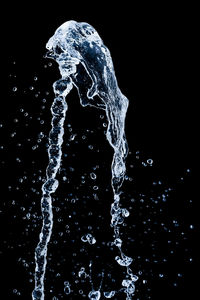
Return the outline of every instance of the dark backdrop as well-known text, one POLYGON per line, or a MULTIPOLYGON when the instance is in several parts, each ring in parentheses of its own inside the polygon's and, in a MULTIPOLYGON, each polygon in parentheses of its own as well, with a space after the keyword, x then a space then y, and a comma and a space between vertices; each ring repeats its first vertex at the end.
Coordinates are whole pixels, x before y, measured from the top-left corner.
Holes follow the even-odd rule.
MULTIPOLYGON (((32 85, 34 73, 40 79, 38 88, 43 94, 48 90, 50 94, 48 101, 54 96, 51 90, 51 84, 60 77, 55 62, 51 68, 43 57, 45 53, 45 44, 57 27, 67 20, 85 21, 94 26, 111 52, 120 88, 130 101, 126 124, 126 132, 135 167, 132 171, 138 193, 145 193, 149 182, 158 177, 163 178, 167 187, 174 184, 175 194, 162 219, 167 219, 167 210, 170 216, 181 216, 182 222, 199 224, 197 211, 198 203, 194 201, 192 208, 182 204, 194 198, 194 182, 193 178, 185 179, 183 187, 179 185, 182 176, 187 173, 187 169, 192 170, 198 159, 196 155, 197 127, 197 94, 195 88, 197 80, 195 72, 196 66, 196 38, 195 31, 196 25, 195 8, 167 6, 160 7, 151 5, 140 8, 120 3, 116 3, 109 7, 101 2, 89 4, 67 3, 54 3, 46 3, 45 7, 31 3, 2 8, 2 46, 3 53, 1 59, 3 74, 7 74, 6 81, 2 88, 1 113, 1 119, 7 124, 4 133, 5 152, 3 157, 2 188, 5 193, 3 201, 3 219, 2 223, 3 241, 10 235, 14 240, 20 230, 24 230, 23 224, 12 223, 10 215, 15 214, 15 210, 11 211, 7 206, 6 199, 12 200, 20 196, 13 191, 12 195, 7 196, 9 183, 14 181, 20 170, 15 165, 15 151, 7 135, 15 129, 12 121, 19 113, 20 107, 26 107, 32 116, 39 115, 39 105, 35 105, 32 98, 31 104, 27 103, 28 94, 22 91, 32 85), (152 158, 155 162, 153 169, 144 170, 137 162, 134 155, 139 150, 143 159, 152 158), (12 90, 16 85, 18 89, 14 96, 12 90), (16 74, 16 78, 9 75, 16 74)), ((178 290, 168 284, 168 278, 162 283, 153 280, 151 286, 150 299, 187 299, 196 296, 195 270, 197 266, 197 258, 194 265, 184 265, 185 257, 177 263, 183 267, 184 281, 178 290)), ((9 300, 18 297, 10 291, 11 287, 15 287, 15 282, 25 280, 26 274, 21 271, 20 277, 15 263, 20 254, 19 248, 13 252, 4 241, 3 255, 5 263, 6 259, 5 283, 9 285, 9 300)), ((79 105, 76 93, 73 91, 69 104, 77 122, 75 126, 93 129, 100 124, 96 120, 98 113, 92 113, 90 108, 85 112, 79 105)), ((21 128, 21 139, 25 138, 27 133, 31 137, 40 130, 40 125, 35 124, 26 134, 26 128, 21 128)), ((193 257, 197 252, 196 235, 189 236, 188 244, 181 246, 194 250, 193 257)), ((40 165, 39 159, 42 157, 45 166, 47 159, 44 145, 41 153, 35 154, 36 168, 40 165)), ((24 167, 32 158, 30 152, 21 149, 24 160, 24 167)), ((166 265, 166 272, 170 273, 178 255, 166 265)), ((142 292, 142 284, 137 295, 138 299, 148 299, 142 292)), ((20 189, 21 194, 30 193, 27 186, 20 189)), ((50 114, 46 111, 45 115, 48 119, 46 133, 49 129, 50 114)), ((105 159, 105 152, 99 157, 100 163, 105 159)), ((142 244, 138 248, 142 256, 144 250, 142 244)), ((133 187, 129 184, 127 192, 131 194, 133 187)), ((108 163, 111 158, 111 150, 107 149, 108 153, 108 163)), ((143 235, 138 234, 138 240, 141 240, 143 235)), ((174 242, 180 238, 174 235, 174 242)), ((156 272, 156 268, 153 263, 152 270, 156 272)), ((139 203, 135 210, 139 213, 139 203)), ((34 173, 34 167, 29 171, 34 173)), ((32 243, 30 249, 36 246, 32 243)), ((145 211, 141 214, 144 219, 145 211)))

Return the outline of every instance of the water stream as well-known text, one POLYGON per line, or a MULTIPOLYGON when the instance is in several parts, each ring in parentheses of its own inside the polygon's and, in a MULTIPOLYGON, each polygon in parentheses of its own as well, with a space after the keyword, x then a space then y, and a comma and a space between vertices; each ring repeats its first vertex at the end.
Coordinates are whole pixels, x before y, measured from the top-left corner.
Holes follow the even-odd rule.
MULTIPOLYGON (((127 270, 127 274, 122 283, 122 288, 126 295, 126 299, 132 299, 135 289, 135 282, 138 278, 133 273, 130 267, 133 259, 127 256, 123 251, 123 241, 120 234, 120 227, 123 223, 125 218, 129 216, 129 212, 126 208, 122 208, 120 202, 120 189, 124 180, 126 170, 125 161, 128 151, 128 147, 125 135, 125 119, 128 106, 128 100, 122 93, 118 85, 114 70, 112 59, 109 51, 96 31, 92 26, 86 23, 81 23, 73 21, 68 21, 59 27, 54 34, 49 40, 46 46, 48 51, 46 56, 55 60, 58 64, 61 76, 53 85, 55 96, 51 109, 52 114, 51 129, 49 136, 49 146, 48 150, 49 162, 46 171, 46 180, 42 187, 42 191, 41 206, 43 218, 43 223, 35 253, 35 287, 32 294, 33 300, 44 300, 44 282, 47 259, 47 250, 53 227, 53 214, 51 194, 55 192, 59 184, 56 178, 56 175, 61 165, 62 153, 62 146, 64 130, 64 124, 67 108, 66 97, 74 86, 78 91, 80 102, 82 106, 93 106, 97 108, 105 110, 107 116, 108 122, 106 137, 114 152, 111 168, 112 176, 111 183, 113 191, 113 201, 111 205, 111 226, 114 232, 114 245, 119 249, 119 255, 115 257, 116 262, 127 270)), ((101 284, 98 291, 91 290, 88 296, 91 299, 100 299, 101 295, 101 284)), ((103 295, 107 298, 111 298, 115 295, 115 291, 103 295)))

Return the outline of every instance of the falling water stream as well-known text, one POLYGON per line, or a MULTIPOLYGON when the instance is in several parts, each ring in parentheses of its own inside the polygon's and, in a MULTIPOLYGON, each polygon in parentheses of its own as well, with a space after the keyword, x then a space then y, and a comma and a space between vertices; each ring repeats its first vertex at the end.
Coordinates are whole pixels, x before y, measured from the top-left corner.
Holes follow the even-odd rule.
MULTIPOLYGON (((93 106, 105 110, 108 121, 108 126, 106 136, 109 143, 112 147, 114 151, 113 159, 111 168, 112 176, 111 182, 113 191, 114 200, 111 206, 111 225, 114 231, 114 245, 119 249, 119 255, 115 257, 116 262, 127 270, 126 278, 122 282, 122 289, 126 295, 126 299, 132 299, 135 289, 135 282, 138 278, 133 273, 130 267, 133 259, 125 255, 122 249, 123 242, 120 235, 120 225, 123 224, 125 218, 129 216, 129 212, 126 208, 122 208, 120 202, 120 189, 124 180, 126 170, 125 161, 128 151, 128 147, 125 135, 125 119, 128 106, 128 99, 120 92, 115 74, 111 56, 109 51, 96 31, 93 27, 86 23, 81 23, 73 21, 68 21, 59 27, 54 34, 49 40, 46 46, 48 51, 46 56, 53 59, 58 63, 61 76, 61 78, 53 84, 55 96, 51 109, 52 114, 51 129, 49 136, 49 146, 48 150, 49 162, 46 171, 46 180, 42 187, 42 191, 41 206, 43 218, 43 223, 38 244, 35 251, 35 287, 32 294, 33 300, 44 300, 44 282, 47 260, 47 250, 49 241, 51 237, 53 225, 53 220, 52 201, 51 194, 55 192, 59 184, 56 178, 56 176, 61 164, 62 152, 61 148, 63 141, 65 115, 68 107, 65 98, 75 85, 78 92, 82 106, 93 106)), ((100 299, 102 291, 92 289, 88 295, 89 299, 100 299)), ((103 295, 107 298, 111 298, 115 295, 115 291, 103 295)))

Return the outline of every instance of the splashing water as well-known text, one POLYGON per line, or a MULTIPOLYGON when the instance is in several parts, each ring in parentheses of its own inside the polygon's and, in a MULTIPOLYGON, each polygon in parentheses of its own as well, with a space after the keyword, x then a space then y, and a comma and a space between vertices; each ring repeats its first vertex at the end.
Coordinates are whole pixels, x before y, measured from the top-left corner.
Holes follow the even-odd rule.
MULTIPOLYGON (((58 182, 56 179, 57 172, 60 167, 62 153, 61 148, 63 140, 65 115, 67 110, 67 106, 65 98, 74 86, 77 88, 80 100, 82 106, 93 106, 105 110, 107 115, 108 123, 106 137, 114 151, 113 159, 111 168, 112 174, 112 178, 111 182, 114 196, 114 200, 111 206, 111 225, 114 230, 114 244, 119 250, 119 256, 115 257, 116 263, 127 268, 127 275, 122 284, 127 297, 130 300, 135 290, 134 282, 138 279, 129 267, 132 262, 132 258, 125 255, 122 251, 122 241, 120 237, 120 225, 129 214, 128 210, 120 207, 120 189, 124 180, 126 169, 125 164, 125 160, 128 153, 128 148, 125 136, 125 118, 128 106, 128 99, 120 92, 115 74, 111 56, 109 51, 94 28, 86 23, 80 23, 73 21, 68 21, 59 27, 56 31, 53 37, 50 38, 46 46, 48 50, 47 57, 54 59, 58 63, 61 76, 61 78, 53 84, 55 96, 51 109, 52 115, 51 130, 49 136, 49 147, 48 151, 49 161, 46 171, 46 180, 42 187, 42 195, 41 204, 43 219, 43 223, 38 244, 36 248, 35 255, 36 266, 35 271, 35 286, 32 296, 33 300, 44 300, 44 281, 47 259, 47 247, 51 236, 53 224, 52 201, 51 194, 55 192, 58 186, 58 182)), ((91 291, 89 295, 89 299, 100 299, 101 295, 100 291, 91 291)), ((115 292, 113 291, 105 295, 106 299, 114 296, 115 292)))

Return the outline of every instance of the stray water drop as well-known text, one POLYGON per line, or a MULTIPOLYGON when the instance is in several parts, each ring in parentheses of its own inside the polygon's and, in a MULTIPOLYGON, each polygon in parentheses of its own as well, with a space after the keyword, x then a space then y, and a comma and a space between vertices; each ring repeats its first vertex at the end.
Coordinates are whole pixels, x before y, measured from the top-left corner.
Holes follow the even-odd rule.
POLYGON ((101 295, 100 291, 90 291, 90 293, 88 295, 89 299, 92 300, 99 300, 101 296, 101 295))
POLYGON ((81 239, 83 242, 87 242, 91 245, 95 244, 96 243, 96 239, 89 233, 84 235, 81 237, 81 239))
POLYGON ((104 292, 104 297, 107 298, 111 298, 115 295, 115 291, 111 291, 109 292, 104 292))
POLYGON ((96 178, 96 174, 94 172, 90 173, 90 175, 91 179, 95 180, 96 178))

